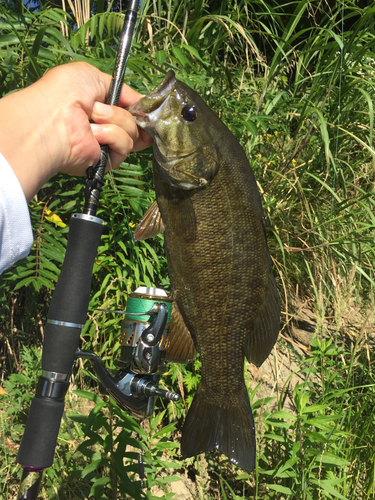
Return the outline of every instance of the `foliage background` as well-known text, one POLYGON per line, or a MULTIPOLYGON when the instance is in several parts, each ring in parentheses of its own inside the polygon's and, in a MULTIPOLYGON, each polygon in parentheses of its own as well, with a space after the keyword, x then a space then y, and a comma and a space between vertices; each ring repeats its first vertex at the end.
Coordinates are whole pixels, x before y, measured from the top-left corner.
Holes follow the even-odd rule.
MULTIPOLYGON (((186 410, 199 381, 199 360, 192 366, 171 365, 164 384, 183 391, 183 403, 159 411, 149 422, 137 423, 112 404, 101 399, 87 366, 82 364, 74 374, 73 386, 77 391, 69 395, 68 416, 62 426, 54 467, 46 472, 42 494, 43 498, 151 498, 162 490, 165 498, 174 498, 170 481, 191 482, 191 498, 331 499, 375 499, 373 342, 374 330, 374 127, 374 4, 360 1, 207 1, 143 0, 139 26, 124 81, 144 94, 157 84, 168 69, 174 69, 179 78, 196 88, 237 137, 248 154, 261 191, 268 224, 269 244, 283 305, 283 329, 270 363, 277 367, 282 352, 292 359, 299 382, 293 382, 294 372, 285 381, 276 377, 271 391, 265 391, 263 383, 255 384, 246 371, 255 415, 258 439, 257 467, 254 474, 244 474, 215 455, 182 461, 178 451, 178 436, 186 410), (147 477, 143 489, 135 467, 139 449, 144 455, 147 477), (310 312, 310 333, 301 327, 302 312, 310 312)), ((29 206, 36 240, 29 256, 3 274, 0 281, 0 337, 3 393, 0 414, 1 475, 0 486, 3 498, 14 498, 20 473, 14 461, 39 367, 45 315, 64 255, 69 217, 83 208, 83 181, 58 175, 41 190, 29 206)), ((1 95, 23 88, 42 76, 50 67, 72 61, 86 61, 111 74, 121 25, 124 1, 24 2, 17 0, 0 3, 0 79, 1 95)), ((125 309, 126 294, 143 281, 169 289, 162 237, 138 245, 139 263, 130 239, 117 191, 133 228, 152 199, 151 150, 130 156, 115 175, 117 189, 108 178, 99 215, 107 224, 95 265, 88 321, 81 337, 85 348, 97 351, 110 367, 119 353, 120 320, 96 309, 125 309)))

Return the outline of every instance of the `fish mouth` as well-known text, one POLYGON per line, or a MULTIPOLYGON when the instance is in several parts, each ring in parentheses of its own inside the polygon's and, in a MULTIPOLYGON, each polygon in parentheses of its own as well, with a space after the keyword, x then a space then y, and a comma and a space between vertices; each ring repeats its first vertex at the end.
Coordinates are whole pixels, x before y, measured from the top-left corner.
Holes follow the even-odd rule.
POLYGON ((142 123, 149 122, 149 118, 146 113, 142 110, 142 107, 139 100, 130 106, 126 108, 127 111, 132 114, 137 124, 141 126, 142 123))
POLYGON ((176 83, 175 74, 173 70, 169 70, 162 82, 149 94, 127 108, 127 109, 134 117, 137 122, 137 119, 144 123, 150 121, 147 115, 160 107, 167 98, 176 83))
POLYGON ((150 96, 155 95, 159 95, 161 96, 170 91, 173 86, 175 85, 176 81, 175 74, 173 70, 169 70, 166 75, 162 82, 154 89, 150 95, 150 96))

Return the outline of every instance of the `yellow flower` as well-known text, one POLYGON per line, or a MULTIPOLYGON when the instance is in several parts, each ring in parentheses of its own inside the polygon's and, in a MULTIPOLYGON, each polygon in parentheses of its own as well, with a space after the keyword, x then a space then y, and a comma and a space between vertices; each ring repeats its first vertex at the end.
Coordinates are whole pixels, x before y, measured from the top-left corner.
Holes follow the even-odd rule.
POLYGON ((296 161, 293 157, 292 162, 293 166, 297 165, 296 164, 296 161))

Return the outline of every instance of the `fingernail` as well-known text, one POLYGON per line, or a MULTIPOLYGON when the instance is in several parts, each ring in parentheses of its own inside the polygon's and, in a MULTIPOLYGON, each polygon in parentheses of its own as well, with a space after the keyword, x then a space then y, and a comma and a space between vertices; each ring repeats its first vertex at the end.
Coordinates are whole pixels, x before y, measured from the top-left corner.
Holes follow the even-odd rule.
POLYGON ((92 123, 90 124, 93 134, 96 134, 102 131, 103 129, 103 125, 94 123, 92 123))
POLYGON ((93 113, 97 115, 104 116, 106 117, 111 115, 113 111, 112 110, 111 106, 105 104, 100 102, 95 102, 93 108, 93 113))

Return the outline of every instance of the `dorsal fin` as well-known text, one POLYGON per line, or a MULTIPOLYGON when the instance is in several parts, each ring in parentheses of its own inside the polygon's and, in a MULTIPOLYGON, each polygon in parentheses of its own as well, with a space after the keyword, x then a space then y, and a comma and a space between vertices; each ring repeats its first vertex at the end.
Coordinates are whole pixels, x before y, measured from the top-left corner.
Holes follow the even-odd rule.
POLYGON ((158 234, 163 232, 165 227, 164 226, 156 199, 148 209, 143 216, 141 220, 135 230, 134 237, 135 241, 144 240, 148 238, 154 237, 158 234))

